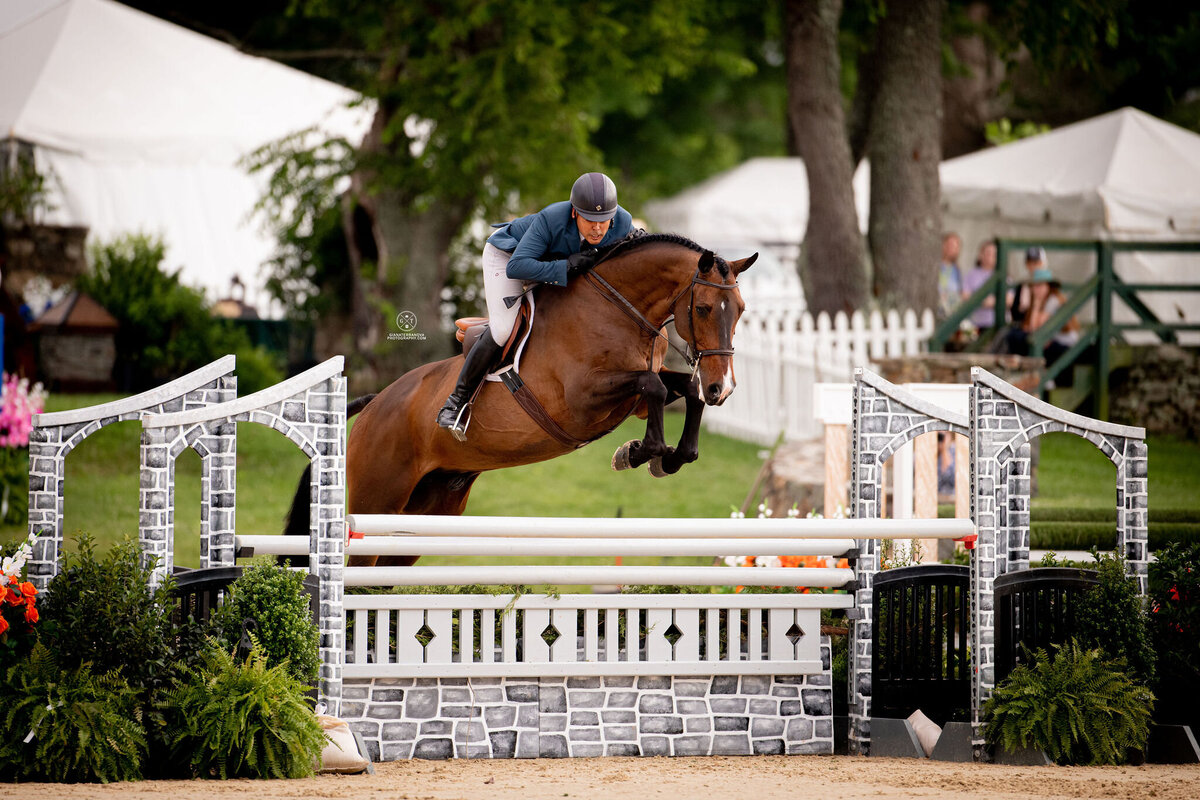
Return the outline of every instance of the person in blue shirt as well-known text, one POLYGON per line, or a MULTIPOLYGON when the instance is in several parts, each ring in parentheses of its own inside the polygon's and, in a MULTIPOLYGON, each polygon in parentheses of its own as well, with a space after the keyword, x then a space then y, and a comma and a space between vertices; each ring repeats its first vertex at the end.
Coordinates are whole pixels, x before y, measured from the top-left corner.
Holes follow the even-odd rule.
POLYGON ((460 420, 462 410, 499 356, 514 326, 519 309, 519 303, 508 306, 504 299, 520 295, 526 283, 537 282, 566 287, 569 278, 587 271, 595 262, 594 249, 621 241, 632 232, 632 216, 618 204, 616 185, 604 173, 590 172, 579 177, 572 187, 570 200, 553 203, 536 213, 495 225, 499 229, 489 237, 483 251, 482 259, 490 335, 482 336, 466 356, 455 388, 437 415, 437 424, 462 440, 466 434, 460 420))

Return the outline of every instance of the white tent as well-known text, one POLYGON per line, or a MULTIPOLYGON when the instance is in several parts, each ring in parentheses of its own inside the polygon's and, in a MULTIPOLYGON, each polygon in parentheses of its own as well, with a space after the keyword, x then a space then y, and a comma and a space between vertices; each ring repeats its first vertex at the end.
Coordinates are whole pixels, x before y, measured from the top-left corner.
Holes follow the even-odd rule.
MULTIPOLYGON (((809 196, 806 170, 802 159, 791 157, 757 157, 708 179, 672 197, 646 204, 645 215, 656 230, 684 235, 731 258, 741 257, 755 250, 762 252, 762 259, 745 276, 743 294, 758 295, 789 302, 802 302, 795 266, 808 221, 809 196)), ((869 171, 864 163, 854 175, 854 188, 860 229, 866 231, 868 215, 869 171)))
POLYGON ((249 214, 262 193, 263 179, 249 176, 237 161, 263 144, 314 126, 357 143, 370 121, 365 110, 347 108, 357 95, 344 88, 266 59, 247 56, 227 45, 108 0, 4 0, 0 12, 0 135, 33 144, 38 168, 49 173, 57 191, 47 223, 89 226, 91 240, 106 240, 125 232, 160 234, 167 243, 167 268, 182 268, 184 282, 204 288, 212 299, 227 294, 235 275, 250 289, 246 301, 265 301, 254 291, 264 283, 259 266, 271 253, 275 242, 249 214))
MULTIPOLYGON (((1200 241, 1200 136, 1129 107, 1022 140, 942 162, 943 226, 964 236, 964 262, 978 243, 995 236, 1051 240, 1071 239, 1200 241)), ((1116 255, 1115 268, 1119 277, 1130 283, 1200 283, 1200 253, 1181 255, 1130 253, 1116 255)), ((1139 297, 1165 321, 1200 322, 1200 294, 1142 293, 1139 297)), ((1050 251, 1051 270, 1068 282, 1082 282, 1097 268, 1093 257, 1050 251)), ((1118 321, 1133 322, 1137 318, 1118 301, 1113 310, 1118 321)), ((1022 273, 1019 255, 1009 265, 1010 276, 1022 273)), ((1181 334, 1181 340, 1191 341, 1195 334, 1181 334)), ((1086 306, 1081 316, 1087 319, 1092 309, 1086 306)), ((1133 339, 1148 340, 1148 336, 1134 335, 1133 339)))

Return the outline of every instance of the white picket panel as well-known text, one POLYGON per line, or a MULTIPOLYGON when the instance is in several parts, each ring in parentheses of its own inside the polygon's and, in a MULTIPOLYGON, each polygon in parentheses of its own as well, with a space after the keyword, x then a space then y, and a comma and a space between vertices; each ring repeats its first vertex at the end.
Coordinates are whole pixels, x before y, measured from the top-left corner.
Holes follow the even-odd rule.
POLYGON ((715 668, 722 674, 809 674, 820 671, 819 638, 821 608, 850 608, 854 600, 850 594, 814 595, 630 595, 617 598, 588 595, 498 597, 487 595, 346 595, 345 606, 351 618, 353 660, 345 665, 345 677, 453 677, 711 674, 715 668), (805 633, 794 646, 786 634, 795 623, 805 633), (501 645, 497 653, 495 634, 496 614, 501 613, 501 645), (480 612, 479 649, 474 648, 476 610, 480 612), (550 645, 543 636, 551 625, 559 635, 550 645), (424 627, 433 637, 423 646, 417 635, 424 627), (719 647, 722 632, 726 643, 724 658, 719 647), (389 642, 395 619, 395 648, 389 642), (668 634, 679 633, 674 645, 668 634), (582 637, 577 625, 584 620, 582 637), (375 646, 367 648, 373 634, 375 646))
POLYGON ((736 389, 722 406, 706 408, 703 422, 710 431, 764 445, 773 444, 781 433, 790 441, 820 437, 821 425, 814 417, 812 404, 813 386, 821 382, 852 382, 854 369, 879 359, 919 354, 934 329, 933 312, 895 311, 846 314, 840 311, 832 318, 823 312, 815 318, 809 313, 775 303, 750 304, 738 324, 734 340, 736 389))

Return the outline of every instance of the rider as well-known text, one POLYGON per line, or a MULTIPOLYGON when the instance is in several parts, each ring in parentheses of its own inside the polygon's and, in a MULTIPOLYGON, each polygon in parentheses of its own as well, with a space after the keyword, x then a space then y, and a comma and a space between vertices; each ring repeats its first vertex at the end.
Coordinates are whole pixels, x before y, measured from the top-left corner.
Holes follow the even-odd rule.
POLYGON ((492 226, 499 229, 488 238, 482 256, 489 335, 482 335, 466 356, 455 389, 437 415, 437 424, 462 439, 465 433, 458 419, 462 409, 499 356, 516 322, 520 303, 508 306, 504 300, 521 294, 524 282, 541 282, 564 287, 568 279, 589 269, 595 262, 594 249, 624 239, 632 231, 632 216, 617 204, 617 187, 607 175, 591 171, 579 177, 573 185, 569 201, 556 202, 536 213, 492 226))

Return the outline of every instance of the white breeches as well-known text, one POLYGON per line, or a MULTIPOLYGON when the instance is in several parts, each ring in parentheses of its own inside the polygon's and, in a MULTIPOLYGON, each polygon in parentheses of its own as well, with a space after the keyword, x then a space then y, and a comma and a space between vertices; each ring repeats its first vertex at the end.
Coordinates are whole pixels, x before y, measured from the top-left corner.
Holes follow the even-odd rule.
POLYGON ((481 256, 484 275, 484 288, 490 332, 496 343, 503 345, 511 334, 520 308, 520 303, 514 303, 511 308, 505 307, 505 298, 519 295, 525 286, 521 281, 506 277, 506 266, 512 255, 486 242, 481 256))

